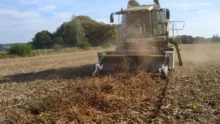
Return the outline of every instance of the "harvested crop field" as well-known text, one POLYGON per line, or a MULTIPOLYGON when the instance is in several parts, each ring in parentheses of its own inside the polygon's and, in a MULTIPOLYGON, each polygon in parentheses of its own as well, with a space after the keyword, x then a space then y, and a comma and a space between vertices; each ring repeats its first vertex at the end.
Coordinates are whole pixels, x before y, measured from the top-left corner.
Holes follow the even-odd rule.
POLYGON ((185 45, 182 52, 184 63, 183 67, 176 66, 176 69, 170 73, 168 80, 162 80, 158 74, 144 72, 140 71, 136 72, 121 72, 103 75, 95 78, 89 76, 90 70, 97 61, 96 51, 79 52, 54 55, 48 55, 25 58, 18 58, 0 59, 0 123, 48 123, 52 124, 75 123, 142 123, 166 123, 170 124, 177 123, 208 123, 219 124, 220 122, 220 46, 219 44, 208 44, 206 45, 185 45))

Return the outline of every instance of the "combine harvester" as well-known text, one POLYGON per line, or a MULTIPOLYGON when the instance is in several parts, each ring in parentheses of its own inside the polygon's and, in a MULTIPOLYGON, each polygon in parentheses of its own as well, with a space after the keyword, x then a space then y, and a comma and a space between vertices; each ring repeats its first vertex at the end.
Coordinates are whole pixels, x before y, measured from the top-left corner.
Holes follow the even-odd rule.
MULTIPOLYGON (((174 51, 176 50, 180 66, 183 65, 181 56, 179 44, 181 44, 181 40, 178 36, 174 36, 174 32, 178 30, 183 30, 185 23, 181 21, 177 21, 184 25, 181 29, 176 29, 176 22, 170 21, 170 13, 169 9, 162 8, 159 0, 154 0, 155 4, 153 5, 138 5, 133 5, 133 6, 129 4, 127 9, 121 9, 121 11, 110 14, 110 22, 114 24, 114 15, 118 15, 119 19, 119 26, 120 42, 115 51, 110 51, 98 52, 99 64, 96 64, 95 68, 92 73, 93 76, 97 76, 102 72, 114 71, 125 65, 130 68, 128 70, 140 69, 153 72, 159 72, 163 79, 167 78, 169 70, 174 70, 174 51), (168 35, 172 33, 172 37, 168 35)), ((134 0, 130 0, 129 3, 133 1, 133 2, 137 2, 134 0)))

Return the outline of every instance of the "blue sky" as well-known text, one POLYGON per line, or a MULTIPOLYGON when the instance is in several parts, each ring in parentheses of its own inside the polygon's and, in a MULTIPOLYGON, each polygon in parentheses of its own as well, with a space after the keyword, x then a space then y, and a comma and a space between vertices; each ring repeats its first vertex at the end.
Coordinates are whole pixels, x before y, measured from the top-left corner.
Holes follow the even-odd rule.
MULTIPOLYGON (((112 12, 119 11, 121 7, 126 8, 128 0, 1 0, 0 5, 0 43, 18 43, 22 42, 24 43, 30 41, 34 36, 38 32, 42 30, 49 30, 50 32, 54 32, 58 26, 65 22, 69 21, 73 15, 87 15, 97 21, 101 22, 109 23, 109 14, 112 12)), ((186 25, 184 30, 179 33, 188 35, 210 37, 214 34, 220 34, 220 8, 219 10, 220 0, 161 0, 162 6, 165 8, 169 8, 171 12, 171 20, 176 21, 185 21, 186 25)), ((143 4, 153 4, 153 0, 136 0, 143 4)))

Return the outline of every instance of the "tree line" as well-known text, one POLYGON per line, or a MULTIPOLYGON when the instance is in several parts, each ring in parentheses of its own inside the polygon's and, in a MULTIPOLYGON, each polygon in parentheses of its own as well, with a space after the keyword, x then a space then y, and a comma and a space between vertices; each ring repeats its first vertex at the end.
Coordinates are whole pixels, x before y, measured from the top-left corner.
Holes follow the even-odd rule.
POLYGON ((65 22, 59 27, 57 29, 54 33, 50 33, 50 32, 45 30, 37 33, 33 39, 30 43, 31 43, 34 49, 46 49, 64 47, 79 47, 84 48, 92 46, 95 47, 95 46, 99 46, 107 44, 109 41, 113 41, 116 37, 116 25, 111 25, 103 23, 96 22, 96 21, 87 16, 74 16, 70 22, 65 22))
POLYGON ((215 43, 220 43, 220 38, 217 34, 213 34, 215 35, 211 38, 199 37, 200 36, 195 37, 188 35, 184 35, 180 36, 181 39, 183 44, 200 44, 215 43))

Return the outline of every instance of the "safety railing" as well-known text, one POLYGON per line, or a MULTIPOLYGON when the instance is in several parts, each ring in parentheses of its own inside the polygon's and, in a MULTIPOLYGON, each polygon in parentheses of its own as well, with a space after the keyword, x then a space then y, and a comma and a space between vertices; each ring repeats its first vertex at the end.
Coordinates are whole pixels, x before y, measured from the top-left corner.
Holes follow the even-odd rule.
POLYGON ((180 49, 181 51, 183 47, 182 46, 182 42, 180 34, 179 36, 179 31, 184 29, 185 25, 185 22, 183 21, 170 21, 169 24, 169 31, 172 31, 172 36, 171 36, 173 39, 173 41, 177 41, 178 43, 179 45, 180 43, 180 49))

